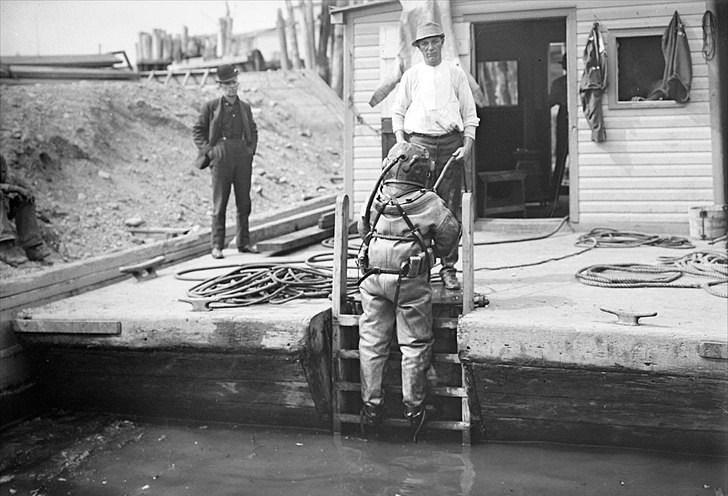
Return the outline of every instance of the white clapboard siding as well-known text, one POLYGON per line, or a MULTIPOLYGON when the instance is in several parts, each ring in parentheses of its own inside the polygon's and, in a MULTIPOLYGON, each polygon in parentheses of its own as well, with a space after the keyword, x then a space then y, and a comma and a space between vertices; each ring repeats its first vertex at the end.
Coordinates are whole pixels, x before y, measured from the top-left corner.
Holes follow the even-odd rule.
MULTIPOLYGON (((598 20, 607 44, 610 31, 622 29, 657 28, 663 31, 677 9, 684 24, 691 53, 693 75, 689 102, 685 104, 668 104, 664 106, 613 109, 609 107, 608 96, 605 92, 602 104, 607 141, 603 143, 592 143, 590 127, 579 108, 577 117, 578 163, 577 175, 570 178, 578 184, 578 206, 580 222, 588 225, 635 220, 641 223, 688 223, 688 206, 713 203, 713 178, 708 69, 702 55, 702 36, 701 21, 707 5, 703 1, 651 2, 638 0, 629 4, 614 5, 610 2, 593 3, 589 8, 577 8, 577 53, 581 54, 593 23, 598 20)), ((578 76, 583 73, 583 62, 579 56, 577 63, 578 76)))
MULTIPOLYGON (((576 126, 576 147, 571 162, 570 180, 577 195, 576 210, 580 221, 586 225, 620 222, 646 224, 652 223, 687 224, 687 209, 692 205, 713 204, 713 181, 711 115, 710 84, 707 65, 702 55, 702 16, 708 6, 703 0, 666 1, 652 0, 518 0, 451 0, 455 37, 463 68, 470 67, 470 30, 473 23, 527 18, 558 11, 558 16, 573 11, 575 20, 576 46, 567 48, 577 54, 576 77, 577 82, 583 71, 582 54, 592 23, 599 22, 607 44, 611 31, 626 29, 653 28, 664 30, 677 9, 685 26, 693 64, 690 100, 687 104, 645 102, 644 106, 625 108, 610 108, 607 93, 603 97, 602 108, 608 140, 603 143, 591 142, 591 132, 580 108, 572 119, 576 126)), ((351 29, 352 74, 350 78, 350 92, 345 98, 353 117, 350 173, 355 209, 367 199, 381 169, 381 118, 389 117, 387 100, 373 109, 369 105, 370 96, 386 79, 385 69, 397 50, 383 33, 396 30, 399 20, 400 8, 396 1, 391 4, 359 9, 347 19, 347 29, 351 29)))

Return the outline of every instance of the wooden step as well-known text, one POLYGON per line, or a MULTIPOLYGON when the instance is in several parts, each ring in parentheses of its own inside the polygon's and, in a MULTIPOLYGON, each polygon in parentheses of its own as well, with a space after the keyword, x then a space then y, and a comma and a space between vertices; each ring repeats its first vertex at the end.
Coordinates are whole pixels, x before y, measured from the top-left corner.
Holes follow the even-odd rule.
MULTIPOLYGON (((433 362, 452 363, 461 364, 460 359, 458 354, 454 353, 433 353, 433 362)), ((359 360, 359 351, 356 349, 339 349, 337 355, 338 359, 354 359, 359 360)), ((397 352, 391 352, 389 360, 401 360, 401 354, 397 352)))
MULTIPOLYGON (((425 429, 432 429, 448 430, 461 431, 466 431, 470 429, 470 425, 468 422, 458 421, 452 421, 434 420, 425 422, 425 429)), ((339 413, 334 415, 338 421, 343 423, 360 424, 360 415, 354 414, 339 413)), ((409 422, 405 419, 385 418, 381 423, 386 426, 402 427, 409 428, 409 422)))
MULTIPOLYGON (((460 398, 467 398, 467 393, 466 389, 462 387, 444 386, 437 386, 429 389, 429 392, 437 396, 460 398)), ((340 381, 334 385, 340 391, 348 391, 355 392, 360 391, 361 388, 360 383, 344 381, 340 381)), ((386 386, 385 389, 394 392, 401 394, 402 386, 386 386)))
MULTIPOLYGON (((457 330, 458 324, 458 317, 435 317, 433 320, 433 329, 448 329, 457 330)), ((339 326, 346 327, 358 327, 359 323, 360 315, 350 314, 342 314, 335 318, 339 326)))

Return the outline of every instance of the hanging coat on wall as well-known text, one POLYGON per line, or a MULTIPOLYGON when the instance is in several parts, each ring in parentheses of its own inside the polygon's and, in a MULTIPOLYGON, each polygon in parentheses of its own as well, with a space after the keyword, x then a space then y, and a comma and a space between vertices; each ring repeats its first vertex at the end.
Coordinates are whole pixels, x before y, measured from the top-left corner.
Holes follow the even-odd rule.
POLYGON ((599 24, 595 22, 590 32, 583 54, 584 68, 579 89, 582 107, 583 111, 592 131, 591 140, 598 142, 606 141, 606 131, 604 127, 602 111, 602 96, 607 84, 607 59, 606 48, 601 34, 599 30, 599 24))
POLYGON ((660 87, 656 89, 648 96, 647 100, 674 100, 680 103, 688 102, 692 76, 692 67, 690 51, 684 27, 676 10, 662 38, 662 48, 665 64, 663 79, 660 87))

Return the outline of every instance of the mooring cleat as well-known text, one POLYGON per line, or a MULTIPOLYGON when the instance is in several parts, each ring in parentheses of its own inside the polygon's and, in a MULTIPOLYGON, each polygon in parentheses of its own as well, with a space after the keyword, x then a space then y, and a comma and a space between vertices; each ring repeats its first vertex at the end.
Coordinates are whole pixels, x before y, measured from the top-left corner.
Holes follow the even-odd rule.
POLYGON ((135 277, 137 281, 142 281, 155 278, 158 276, 156 270, 166 258, 162 255, 156 257, 141 263, 133 265, 118 268, 120 272, 126 274, 131 274, 135 277))
POLYGON ((629 326, 640 326, 639 319, 645 317, 653 317, 657 316, 657 312, 645 313, 640 314, 636 313, 627 312, 621 309, 617 310, 613 310, 605 308, 600 308, 601 311, 615 315, 618 318, 616 322, 617 324, 629 326))
POLYGON ((192 311, 197 312, 208 311, 212 310, 210 306, 212 302, 217 301, 213 298, 178 298, 178 301, 187 303, 193 306, 192 311))

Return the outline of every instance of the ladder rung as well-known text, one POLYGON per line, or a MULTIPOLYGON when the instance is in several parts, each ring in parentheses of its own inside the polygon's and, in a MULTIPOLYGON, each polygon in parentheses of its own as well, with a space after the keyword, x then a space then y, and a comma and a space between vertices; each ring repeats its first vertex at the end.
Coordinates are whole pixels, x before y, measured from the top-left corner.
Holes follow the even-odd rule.
MULTIPOLYGON (((433 319, 433 329, 449 329, 456 330, 458 325, 458 317, 437 317, 433 319)), ((334 318, 334 320, 340 327, 358 327, 360 315, 350 314, 342 314, 334 318)))
MULTIPOLYGON (((452 363, 461 364, 458 354, 450 353, 433 353, 433 362, 452 363)), ((338 351, 338 357, 342 359, 359 359, 359 351, 354 349, 342 349, 338 351)), ((402 355, 398 353, 390 353, 390 359, 398 359, 402 355)))
MULTIPOLYGON (((459 421, 440 421, 434 420, 425 422, 425 428, 447 430, 464 431, 470 429, 470 423, 459 421)), ((357 414, 347 414, 341 413, 336 415, 339 421, 345 423, 349 423, 360 424, 360 416, 357 414)), ((404 419, 385 418, 382 423, 387 426, 405 427, 409 427, 409 422, 404 419)))
MULTIPOLYGON (((457 397, 464 398, 468 396, 465 388, 452 386, 437 386, 429 388, 429 391, 434 395, 448 397, 457 397)), ((341 391, 360 391, 360 383, 344 381, 336 382, 336 388, 341 391)), ((391 391, 401 394, 401 386, 386 386, 385 389, 391 391)))

